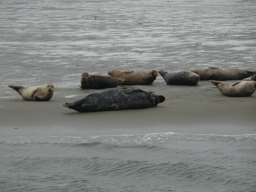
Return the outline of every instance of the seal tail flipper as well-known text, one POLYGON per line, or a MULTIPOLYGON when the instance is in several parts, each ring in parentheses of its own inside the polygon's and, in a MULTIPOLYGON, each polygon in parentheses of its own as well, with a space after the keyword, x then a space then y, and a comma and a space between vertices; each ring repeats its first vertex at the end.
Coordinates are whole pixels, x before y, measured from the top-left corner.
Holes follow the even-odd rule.
POLYGON ((252 75, 256 74, 256 71, 245 71, 248 73, 248 77, 252 76, 252 75))
POLYGON ((209 80, 210 82, 216 86, 219 86, 217 85, 221 83, 221 81, 209 80))
POLYGON ((8 85, 9 87, 17 91, 18 93, 19 89, 24 88, 22 86, 8 85))
POLYGON ((255 74, 251 77, 251 81, 252 80, 256 81, 256 74, 255 74))
POLYGON ((70 107, 74 105, 74 103, 67 103, 63 104, 63 107, 70 107))

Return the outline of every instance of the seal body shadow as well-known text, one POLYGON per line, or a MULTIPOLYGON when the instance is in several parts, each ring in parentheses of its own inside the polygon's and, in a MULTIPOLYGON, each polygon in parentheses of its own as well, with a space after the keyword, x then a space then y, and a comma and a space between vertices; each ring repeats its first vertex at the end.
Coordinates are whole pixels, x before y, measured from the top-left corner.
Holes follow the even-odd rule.
POLYGON ((189 71, 185 71, 170 73, 164 72, 166 71, 160 70, 162 71, 158 71, 158 72, 164 79, 167 85, 193 85, 193 86, 197 85, 200 79, 199 75, 198 75, 194 73, 189 71))
POLYGON ((256 90, 256 82, 252 81, 246 81, 228 82, 224 82, 220 81, 210 80, 210 82, 216 86, 223 95, 231 97, 248 97, 252 95, 256 90))
POLYGON ((80 83, 81 81, 81 86, 79 86, 83 89, 98 89, 113 88, 118 86, 119 85, 125 84, 125 81, 122 79, 118 79, 114 77, 107 76, 95 75, 90 75, 87 73, 83 73, 81 76, 80 83))
POLYGON ((192 71, 200 76, 200 80, 217 80, 221 81, 232 80, 241 80, 245 78, 247 78, 253 75, 254 74, 256 74, 256 71, 251 71, 243 70, 235 68, 223 68, 209 67, 204 69, 194 70, 192 71))
POLYGON ((140 89, 134 88, 119 88, 121 89, 116 89, 105 91, 104 92, 91 94, 84 98, 84 99, 77 101, 73 103, 66 103, 62 106, 72 109, 73 109, 79 112, 89 112, 104 111, 108 111, 128 109, 140 109, 152 107, 156 107, 157 105, 165 100, 164 96, 160 96, 153 94, 154 93, 144 91, 140 89))
POLYGON ((125 84, 128 85, 151 85, 155 80, 158 75, 158 73, 154 70, 153 69, 150 73, 138 71, 127 71, 111 70, 113 71, 109 71, 108 73, 110 76, 118 78, 123 79, 125 80, 125 84))
POLYGON ((52 98, 54 91, 54 85, 50 84, 47 84, 49 85, 34 87, 26 87, 11 85, 7 85, 11 88, 18 92, 24 100, 29 101, 48 101, 52 98))

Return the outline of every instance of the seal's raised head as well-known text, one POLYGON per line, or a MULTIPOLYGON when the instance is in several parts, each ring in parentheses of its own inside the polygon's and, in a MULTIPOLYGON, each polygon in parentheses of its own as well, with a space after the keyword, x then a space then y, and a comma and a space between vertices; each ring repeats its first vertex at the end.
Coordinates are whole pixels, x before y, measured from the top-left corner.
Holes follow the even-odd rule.
POLYGON ((157 77, 158 75, 157 71, 153 70, 150 72, 151 75, 157 77))
POLYGON ((46 88, 48 92, 52 92, 53 93, 55 89, 53 84, 48 84, 47 83, 46 88))
POLYGON ((109 71, 108 74, 108 75, 113 76, 117 76, 122 72, 118 70, 111 70, 113 71, 109 71))
POLYGON ((158 71, 158 72, 162 77, 168 72, 166 72, 162 70, 158 71))

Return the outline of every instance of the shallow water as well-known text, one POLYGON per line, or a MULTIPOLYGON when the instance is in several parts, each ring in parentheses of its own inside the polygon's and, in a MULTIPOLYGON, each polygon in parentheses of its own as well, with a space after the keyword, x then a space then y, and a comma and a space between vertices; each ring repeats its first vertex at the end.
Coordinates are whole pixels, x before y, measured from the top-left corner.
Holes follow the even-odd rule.
POLYGON ((190 134, 167 132, 161 132, 157 133, 112 135, 84 135, 73 133, 58 135, 10 136, 0 137, 1 143, 1 153, 0 162, 2 166, 0 180, 2 191, 207 191, 255 191, 256 184, 255 169, 256 165, 255 154, 256 134, 241 135, 190 134))
MULTIPOLYGON (((168 1, 146 0, 105 1, 31 0, 0 0, 0 67, 0 99, 8 99, 19 96, 6 85, 10 84, 32 86, 53 83, 58 94, 58 88, 78 88, 80 76, 85 70, 91 74, 107 74, 107 71, 117 68, 121 70, 156 70, 179 71, 211 66, 220 67, 233 67, 256 70, 256 2, 251 0, 203 0, 178 0, 168 1)), ((38 134, 9 135, 0 135, 1 166, 0 179, 0 191, 127 191, 247 191, 256 191, 256 155, 255 151, 256 135, 198 135, 187 133, 159 132, 151 132, 127 135, 120 130, 118 135, 82 133, 47 134, 42 131, 38 134)))

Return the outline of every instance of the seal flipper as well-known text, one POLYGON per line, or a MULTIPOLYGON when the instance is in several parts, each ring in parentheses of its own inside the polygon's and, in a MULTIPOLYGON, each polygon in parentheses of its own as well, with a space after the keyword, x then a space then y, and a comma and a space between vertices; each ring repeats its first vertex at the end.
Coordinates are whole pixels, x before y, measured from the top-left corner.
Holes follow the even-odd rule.
POLYGON ((9 85, 8 86, 18 92, 20 90, 18 89, 25 88, 21 86, 9 85))
POLYGON ((234 86, 240 83, 240 81, 234 83, 230 86, 234 86))
POLYGON ((125 92, 126 94, 130 94, 134 92, 138 92, 143 91, 141 89, 137 88, 126 88, 125 92))
POLYGON ((124 71, 125 74, 130 74, 134 72, 135 71, 124 71))
POLYGON ((38 90, 38 88, 34 90, 31 96, 33 99, 34 95, 36 99, 37 95, 36 97, 35 95, 38 90))
POLYGON ((209 80, 210 82, 216 86, 219 86, 217 85, 221 83, 221 81, 209 80))
POLYGON ((249 76, 248 77, 252 76, 252 75, 256 74, 256 71, 245 71, 247 72, 249 76))

